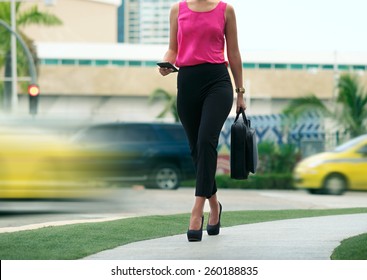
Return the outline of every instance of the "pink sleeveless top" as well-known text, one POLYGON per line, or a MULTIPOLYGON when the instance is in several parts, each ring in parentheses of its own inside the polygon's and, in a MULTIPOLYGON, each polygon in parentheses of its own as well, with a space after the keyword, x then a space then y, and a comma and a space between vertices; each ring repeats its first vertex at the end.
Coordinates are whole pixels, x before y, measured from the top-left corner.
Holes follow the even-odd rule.
POLYGON ((217 5, 214 9, 206 12, 196 12, 189 9, 187 1, 179 2, 178 27, 177 37, 178 45, 178 51, 175 65, 179 67, 186 66, 192 66, 205 63, 211 63, 215 64, 226 63, 224 56, 224 50, 225 40, 224 36, 225 28, 225 12, 227 4, 221 1, 217 5))

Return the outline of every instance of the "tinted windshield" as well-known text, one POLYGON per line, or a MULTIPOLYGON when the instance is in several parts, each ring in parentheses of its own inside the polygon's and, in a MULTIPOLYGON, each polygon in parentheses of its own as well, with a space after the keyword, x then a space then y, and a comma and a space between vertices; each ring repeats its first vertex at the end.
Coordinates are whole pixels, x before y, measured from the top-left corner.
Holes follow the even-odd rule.
POLYGON ((187 141, 186 135, 182 126, 167 126, 162 128, 161 130, 163 138, 162 140, 167 141, 187 141))
POLYGON ((89 127, 79 132, 72 140, 73 142, 82 143, 101 143, 134 142, 134 143, 143 142, 161 141, 168 142, 186 142, 187 140, 183 127, 179 125, 174 125, 156 124, 152 125, 148 124, 105 124, 103 125, 97 125, 89 127))
POLYGON ((80 132, 73 140, 74 141, 80 143, 107 143, 130 142, 142 142, 153 141, 156 139, 156 135, 154 131, 151 126, 147 125, 130 124, 124 125, 119 125, 113 124, 111 125, 99 125, 90 127, 80 132))
POLYGON ((349 149, 358 143, 367 138, 367 136, 366 135, 362 135, 347 142, 335 148, 334 152, 343 152, 349 149))

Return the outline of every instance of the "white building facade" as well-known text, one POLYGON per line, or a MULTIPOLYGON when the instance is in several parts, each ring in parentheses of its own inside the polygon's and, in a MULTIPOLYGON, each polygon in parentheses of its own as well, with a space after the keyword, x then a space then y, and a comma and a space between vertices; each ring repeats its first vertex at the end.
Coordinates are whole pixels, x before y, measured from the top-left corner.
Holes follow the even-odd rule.
POLYGON ((164 44, 168 43, 169 37, 169 15, 170 9, 173 3, 177 2, 177 0, 124 0, 119 8, 118 16, 119 26, 119 42, 129 43, 150 44, 164 44))

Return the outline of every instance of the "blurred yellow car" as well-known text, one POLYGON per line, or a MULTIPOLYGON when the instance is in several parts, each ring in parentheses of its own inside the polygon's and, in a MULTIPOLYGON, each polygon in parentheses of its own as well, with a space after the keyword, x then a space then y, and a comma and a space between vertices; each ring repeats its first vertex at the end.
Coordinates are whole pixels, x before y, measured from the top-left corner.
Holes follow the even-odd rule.
POLYGON ((99 192, 89 180, 90 171, 84 163, 88 163, 90 155, 84 154, 70 143, 59 137, 46 131, 41 131, 24 127, 8 128, 0 127, 0 199, 61 199, 94 197, 95 194, 99 192))
POLYGON ((337 147, 334 151, 317 154, 304 159, 297 164, 293 173, 295 188, 305 189, 314 194, 329 194, 338 195, 342 194, 347 190, 367 190, 367 133, 349 141, 337 147))

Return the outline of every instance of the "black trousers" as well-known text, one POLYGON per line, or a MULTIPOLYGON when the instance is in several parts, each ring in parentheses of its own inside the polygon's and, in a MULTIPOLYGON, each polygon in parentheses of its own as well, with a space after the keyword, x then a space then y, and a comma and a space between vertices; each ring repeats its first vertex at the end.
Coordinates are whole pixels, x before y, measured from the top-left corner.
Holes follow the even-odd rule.
POLYGON ((217 192, 217 188, 215 180, 215 176, 217 165, 217 149, 220 132, 233 104, 233 88, 226 64, 208 64, 210 63, 193 66, 181 67, 178 74, 177 83, 178 90, 177 101, 178 114, 187 136, 196 170, 196 187, 195 196, 197 196, 209 198, 217 192))

